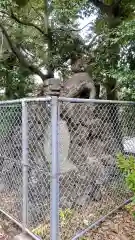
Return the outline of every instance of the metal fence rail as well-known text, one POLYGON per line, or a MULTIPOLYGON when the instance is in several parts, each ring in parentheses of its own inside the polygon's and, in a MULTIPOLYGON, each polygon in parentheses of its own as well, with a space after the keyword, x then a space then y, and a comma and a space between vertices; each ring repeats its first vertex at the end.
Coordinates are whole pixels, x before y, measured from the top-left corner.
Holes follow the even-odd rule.
MULTIPOLYGON (((116 155, 118 152, 135 154, 134 150, 135 148, 135 103, 131 102, 82 99, 60 98, 54 96, 45 98, 37 98, 0 102, 0 168, 1 172, 0 179, 0 208, 15 218, 32 231, 43 239, 60 240, 70 239, 87 226, 114 209, 119 205, 129 198, 129 192, 125 185, 123 176, 117 167, 116 160, 116 155)), ((85 239, 91 239, 88 234, 85 239)))

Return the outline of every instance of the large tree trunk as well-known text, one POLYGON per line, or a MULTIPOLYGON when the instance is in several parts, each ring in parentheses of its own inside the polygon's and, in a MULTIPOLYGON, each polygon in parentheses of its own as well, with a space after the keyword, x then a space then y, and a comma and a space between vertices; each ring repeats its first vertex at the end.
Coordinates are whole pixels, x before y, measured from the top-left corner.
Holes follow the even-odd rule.
POLYGON ((6 77, 5 90, 5 95, 6 99, 14 99, 14 94, 12 89, 12 85, 11 80, 12 80, 11 78, 9 82, 9 75, 7 72, 6 77))
MULTIPOLYGON (((116 104, 112 104, 112 108, 111 109, 108 103, 108 109, 110 109, 110 111, 108 111, 108 116, 110 123, 110 125, 111 123, 114 130, 115 136, 115 137, 117 144, 118 145, 119 145, 120 150, 123 151, 122 138, 123 140, 122 132, 122 128, 121 123, 119 117, 119 111, 120 105, 116 104)), ((110 79, 109 77, 108 82, 106 85, 106 88, 107 100, 118 100, 117 96, 117 92, 116 83, 117 83, 115 79, 110 79)))
POLYGON ((117 85, 116 79, 110 78, 107 79, 106 87, 106 91, 107 99, 110 100, 117 100, 117 94, 116 83, 117 85))
POLYGON ((94 97, 97 99, 99 99, 100 95, 100 84, 99 83, 95 83, 96 96, 94 97))

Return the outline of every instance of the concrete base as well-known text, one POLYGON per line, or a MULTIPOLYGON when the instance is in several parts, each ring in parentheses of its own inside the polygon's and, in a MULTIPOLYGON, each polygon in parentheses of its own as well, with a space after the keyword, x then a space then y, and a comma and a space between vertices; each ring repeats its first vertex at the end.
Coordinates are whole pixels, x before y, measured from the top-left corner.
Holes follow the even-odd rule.
POLYGON ((23 233, 20 234, 15 236, 12 240, 32 240, 32 238, 27 235, 23 233))

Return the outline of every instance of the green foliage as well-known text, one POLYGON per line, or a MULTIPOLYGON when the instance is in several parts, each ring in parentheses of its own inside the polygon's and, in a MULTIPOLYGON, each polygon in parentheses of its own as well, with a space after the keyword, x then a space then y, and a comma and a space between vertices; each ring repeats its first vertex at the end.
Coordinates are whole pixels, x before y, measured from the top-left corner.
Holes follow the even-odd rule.
POLYGON ((28 71, 19 66, 15 63, 16 65, 14 66, 9 64, 9 62, 4 62, 6 61, 0 63, 0 87, 1 89, 5 89, 5 92, 4 99, 14 99, 26 97, 29 93, 31 93, 34 87, 34 81, 29 75, 28 71))
POLYGON ((61 220, 61 224, 64 225, 65 225, 67 220, 71 217, 72 213, 72 210, 68 208, 64 209, 65 210, 61 209, 59 211, 59 215, 61 220))
POLYGON ((34 234, 41 237, 42 238, 44 238, 46 236, 46 232, 47 232, 49 226, 45 224, 40 224, 40 225, 33 229, 32 232, 34 234))
POLYGON ((19 7, 23 7, 27 5, 29 0, 13 0, 13 2, 15 2, 19 7))
MULTIPOLYGON (((62 225, 66 225, 68 220, 69 220, 72 214, 72 210, 68 208, 67 208, 63 210, 61 209, 59 210, 59 214, 60 220, 62 225)), ((47 232, 49 227, 48 224, 44 223, 42 224, 41 224, 31 231, 35 234, 38 235, 43 238, 46 236, 46 232, 47 232)))
MULTIPOLYGON (((83 237, 79 237, 79 240, 87 240, 87 237, 81 236, 83 237)), ((90 239, 89 238, 89 240, 90 240, 90 239)))
POLYGON ((123 10, 120 17, 111 18, 102 13, 99 14, 94 24, 94 30, 97 37, 96 37, 92 43, 92 59, 90 67, 90 73, 92 72, 93 77, 98 81, 102 83, 102 85, 106 87, 106 82, 112 81, 112 79, 115 79, 117 83, 117 89, 119 98, 125 100, 135 100, 134 87, 135 81, 134 83, 135 57, 135 46, 134 42, 135 36, 135 17, 134 13, 135 7, 135 2, 123 0, 121 3, 121 7, 123 10))
POLYGON ((132 192, 133 193, 132 202, 129 204, 128 204, 126 208, 131 212, 134 217, 135 217, 135 157, 132 156, 132 155, 125 157, 122 153, 118 153, 120 154, 117 154, 117 162, 118 166, 125 175, 125 180, 128 187, 132 192))
MULTIPOLYGON (((27 64, 24 64, 24 60, 20 62, 21 66, 25 65, 26 69, 30 64, 36 66, 37 69, 41 69, 43 67, 54 73, 54 70, 61 70, 61 72, 65 72, 65 63, 68 59, 77 54, 83 52, 84 42, 80 36, 78 30, 78 25, 77 21, 79 16, 81 16, 81 11, 86 3, 86 0, 79 0, 70 2, 53 0, 53 1, 45 0, 47 1, 40 1, 34 0, 30 1, 26 0, 24 1, 20 0, 8 1, 5 0, 3 5, 1 5, 1 10, 4 17, 0 17, 0 21, 7 31, 11 41, 19 50, 23 51, 23 59, 27 60, 27 64)), ((9 46, 7 47, 4 43, 3 48, 4 48, 9 50, 9 46)))
POLYGON ((117 154, 117 158, 118 166, 120 169, 126 173, 132 173, 135 169, 135 158, 131 155, 127 156, 127 157, 122 154, 122 153, 118 153, 120 154, 117 154))
POLYGON ((104 0, 103 2, 107 5, 111 5, 113 2, 113 0, 104 0))

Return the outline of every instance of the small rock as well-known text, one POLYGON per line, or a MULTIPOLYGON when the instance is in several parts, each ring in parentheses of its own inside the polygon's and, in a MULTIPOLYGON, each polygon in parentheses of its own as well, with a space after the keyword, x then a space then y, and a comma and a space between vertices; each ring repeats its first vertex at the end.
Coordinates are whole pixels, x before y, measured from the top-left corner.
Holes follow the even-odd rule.
POLYGON ((84 195, 80 197, 79 197, 76 202, 77 205, 80 206, 84 206, 88 200, 89 196, 88 195, 84 195))
POLYGON ((125 236, 126 235, 121 235, 119 238, 121 239, 119 240, 128 240, 130 239, 125 236))
POLYGON ((111 224, 110 226, 111 230, 115 233, 119 233, 119 225, 117 224, 111 224))
POLYGON ((89 225, 89 221, 84 219, 83 221, 84 225, 88 226, 89 225))

